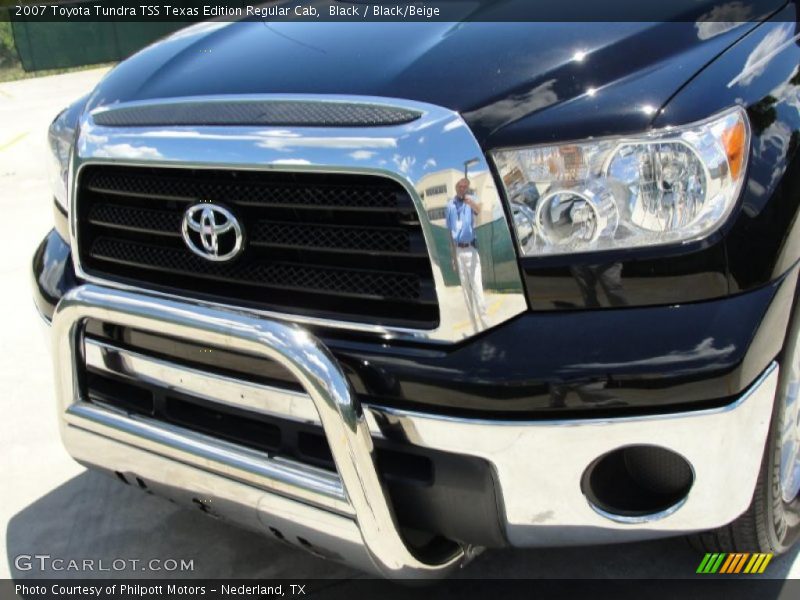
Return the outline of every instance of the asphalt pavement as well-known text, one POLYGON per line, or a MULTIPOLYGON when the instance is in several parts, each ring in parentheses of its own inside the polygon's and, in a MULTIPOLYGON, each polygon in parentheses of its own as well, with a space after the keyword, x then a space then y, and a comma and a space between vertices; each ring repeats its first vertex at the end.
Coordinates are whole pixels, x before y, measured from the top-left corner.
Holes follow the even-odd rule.
MULTIPOLYGON (((3 409, 0 419, 0 578, 116 576, 123 577, 272 578, 356 578, 364 576, 337 564, 327 562, 251 532, 241 530, 196 511, 184 509, 81 467, 65 453, 58 437, 49 351, 40 319, 31 300, 30 259, 37 244, 51 227, 52 203, 47 176, 46 127, 62 106, 88 92, 106 71, 88 71, 0 84, 0 276, 4 282, 0 289, 0 386, 3 409), (102 559, 107 567, 114 560, 126 561, 124 570, 110 572, 58 570, 75 561, 93 560, 96 569, 102 559), (185 572, 144 571, 138 566, 153 560, 186 562, 185 572), (49 554, 50 559, 33 558, 49 554)), ((457 576, 479 578, 692 578, 702 557, 681 538, 643 543, 592 547, 491 551, 483 554, 457 576)), ((765 575, 774 578, 800 577, 798 550, 772 561, 765 575)))

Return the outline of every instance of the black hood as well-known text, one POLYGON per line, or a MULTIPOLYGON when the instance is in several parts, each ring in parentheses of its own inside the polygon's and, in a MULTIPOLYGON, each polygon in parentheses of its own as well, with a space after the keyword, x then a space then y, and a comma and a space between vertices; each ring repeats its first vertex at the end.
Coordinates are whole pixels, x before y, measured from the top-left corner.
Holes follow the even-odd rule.
MULTIPOLYGON (((582 99, 595 103, 596 90, 605 90, 609 102, 623 103, 634 95, 641 104, 660 108, 697 71, 756 25, 755 21, 737 24, 709 20, 697 22, 623 23, 478 22, 442 23, 290 23, 260 22, 206 23, 187 28, 143 50, 110 73, 93 94, 88 108, 132 100, 225 94, 293 93, 366 95, 412 99, 446 106, 462 113, 482 142, 508 125, 545 108, 582 99)), ((767 8, 778 8, 784 1, 775 0, 767 8)))

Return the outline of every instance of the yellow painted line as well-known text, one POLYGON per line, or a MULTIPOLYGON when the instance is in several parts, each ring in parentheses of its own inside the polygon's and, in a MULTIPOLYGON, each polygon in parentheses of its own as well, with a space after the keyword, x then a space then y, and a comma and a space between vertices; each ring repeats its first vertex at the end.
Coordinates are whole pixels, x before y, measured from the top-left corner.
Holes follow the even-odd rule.
POLYGON ((29 135, 30 132, 24 132, 11 139, 11 140, 1 145, 0 146, 0 152, 5 150, 11 147, 29 135))

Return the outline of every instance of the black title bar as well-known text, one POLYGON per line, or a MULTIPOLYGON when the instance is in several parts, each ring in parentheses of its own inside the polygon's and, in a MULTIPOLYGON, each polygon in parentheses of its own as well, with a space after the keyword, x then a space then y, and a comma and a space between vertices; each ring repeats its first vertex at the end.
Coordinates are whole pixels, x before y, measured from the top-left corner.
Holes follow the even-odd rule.
MULTIPOLYGON (((311 22, 457 22, 470 21, 493 22, 583 22, 640 21, 737 22, 763 20, 786 4, 783 0, 553 0, 428 0, 411 2, 378 0, 288 0, 269 1, 235 0, 199 0, 156 2, 145 0, 76 0, 53 2, 25 2, 0 0, 0 20, 63 22, 96 22, 113 21, 146 22, 152 21, 192 23, 212 19, 227 21, 244 20, 311 22)), ((795 14, 785 18, 796 19, 795 14)))
POLYGON ((697 576, 691 579, 657 580, 648 579, 628 580, 574 580, 522 579, 508 580, 464 579, 429 582, 420 581, 401 583, 370 579, 330 580, 280 580, 106 579, 38 579, 0 580, 0 597, 4 600, 85 600, 95 598, 103 600, 176 600, 181 598, 211 600, 233 599, 240 600, 269 600, 276 597, 285 600, 348 600, 361 599, 400 600, 486 600, 490 598, 516 599, 555 598, 612 598, 619 600, 630 598, 679 598, 710 600, 723 597, 727 600, 762 598, 769 599, 796 598, 800 593, 800 581, 770 580, 744 575, 735 577, 697 576))

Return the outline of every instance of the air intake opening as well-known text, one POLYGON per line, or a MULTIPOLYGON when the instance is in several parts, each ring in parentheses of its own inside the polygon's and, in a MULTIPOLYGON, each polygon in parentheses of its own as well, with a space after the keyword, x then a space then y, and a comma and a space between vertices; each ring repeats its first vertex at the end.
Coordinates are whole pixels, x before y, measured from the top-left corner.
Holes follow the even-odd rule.
POLYGON ((617 449, 598 458, 585 471, 582 480, 582 490, 593 508, 610 519, 620 521, 656 519, 664 516, 681 505, 687 496, 694 481, 694 473, 688 461, 678 454, 662 447, 643 445, 636 445, 617 449))

